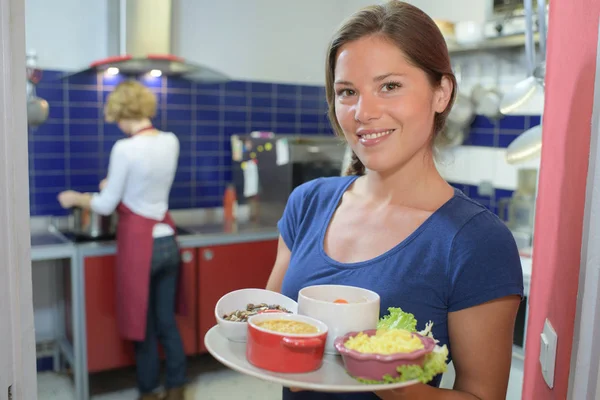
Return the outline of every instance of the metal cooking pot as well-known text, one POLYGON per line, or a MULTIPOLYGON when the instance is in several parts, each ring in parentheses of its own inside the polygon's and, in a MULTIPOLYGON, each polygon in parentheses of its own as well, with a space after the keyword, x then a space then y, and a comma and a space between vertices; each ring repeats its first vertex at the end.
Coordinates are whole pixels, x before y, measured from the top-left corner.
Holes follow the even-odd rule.
POLYGON ((106 216, 98 214, 91 210, 76 207, 71 210, 70 226, 71 224, 71 232, 78 235, 94 238, 115 234, 117 225, 118 217, 116 213, 106 216))

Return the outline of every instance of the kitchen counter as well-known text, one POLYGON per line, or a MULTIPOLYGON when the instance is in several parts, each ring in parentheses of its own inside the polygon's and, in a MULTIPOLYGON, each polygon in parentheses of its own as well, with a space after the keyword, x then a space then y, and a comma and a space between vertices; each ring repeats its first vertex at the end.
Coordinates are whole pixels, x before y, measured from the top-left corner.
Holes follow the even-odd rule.
MULTIPOLYGON (((206 224, 185 226, 181 225, 177 226, 181 232, 177 237, 181 248, 201 247, 277 239, 279 234, 277 227, 254 223, 239 223, 237 224, 206 224)), ((47 232, 37 232, 31 234, 31 261, 39 261, 66 258, 71 258, 77 251, 82 257, 114 254, 116 250, 116 241, 106 241, 75 243, 71 241, 59 232, 51 230, 47 232)))
POLYGON ((31 234, 31 261, 40 261, 57 259, 70 258, 75 254, 75 244, 57 232, 48 231, 46 232, 36 232, 31 234))

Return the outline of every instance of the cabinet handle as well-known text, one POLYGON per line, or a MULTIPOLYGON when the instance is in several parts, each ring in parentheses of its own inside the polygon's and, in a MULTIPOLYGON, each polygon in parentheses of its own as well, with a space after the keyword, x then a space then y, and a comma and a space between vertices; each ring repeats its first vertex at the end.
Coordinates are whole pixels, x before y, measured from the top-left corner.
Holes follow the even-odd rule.
POLYGON ((213 252, 209 249, 207 249, 203 251, 203 256, 204 260, 209 261, 213 259, 213 252))
POLYGON ((183 262, 188 263, 192 261, 193 260, 193 256, 191 252, 192 251, 184 251, 182 255, 182 258, 183 262))

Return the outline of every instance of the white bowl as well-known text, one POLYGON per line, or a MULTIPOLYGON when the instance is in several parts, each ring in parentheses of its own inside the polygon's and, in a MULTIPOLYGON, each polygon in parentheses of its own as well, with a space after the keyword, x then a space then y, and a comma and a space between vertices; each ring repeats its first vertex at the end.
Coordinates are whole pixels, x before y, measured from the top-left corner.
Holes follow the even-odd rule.
POLYGON ((249 303, 255 304, 266 303, 270 305, 279 305, 284 308, 293 313, 297 313, 298 305, 296 302, 288 297, 276 292, 263 289, 248 288, 250 289, 242 289, 227 293, 217 303, 215 307, 215 317, 222 333, 230 340, 236 342, 246 342, 247 336, 247 322, 236 322, 223 319, 224 315, 237 310, 245 310, 249 303))
POLYGON ((298 297, 298 314, 307 316, 323 322, 328 326, 329 332, 325 349, 326 354, 340 354, 334 347, 334 342, 337 337, 342 336, 349 332, 375 329, 379 320, 380 304, 380 296, 375 292, 358 287, 342 285, 316 285, 300 289, 298 297), (338 299, 345 299, 349 304, 333 303, 338 299))

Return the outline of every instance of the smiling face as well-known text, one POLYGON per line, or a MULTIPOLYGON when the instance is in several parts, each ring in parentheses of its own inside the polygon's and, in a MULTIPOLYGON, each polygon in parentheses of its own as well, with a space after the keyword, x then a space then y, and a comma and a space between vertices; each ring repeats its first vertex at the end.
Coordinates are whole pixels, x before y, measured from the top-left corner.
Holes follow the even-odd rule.
POLYGON ((413 65, 396 45, 379 35, 371 35, 343 44, 337 53, 334 75, 335 109, 335 116, 348 143, 367 169, 383 173, 396 171, 419 155, 425 156, 430 153, 436 113, 441 113, 446 109, 452 94, 452 82, 444 76, 440 84, 433 85, 427 74, 421 69, 413 65))

